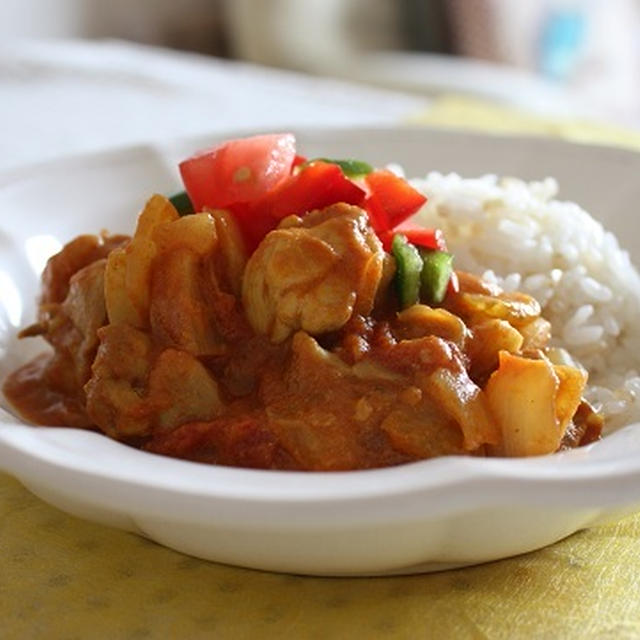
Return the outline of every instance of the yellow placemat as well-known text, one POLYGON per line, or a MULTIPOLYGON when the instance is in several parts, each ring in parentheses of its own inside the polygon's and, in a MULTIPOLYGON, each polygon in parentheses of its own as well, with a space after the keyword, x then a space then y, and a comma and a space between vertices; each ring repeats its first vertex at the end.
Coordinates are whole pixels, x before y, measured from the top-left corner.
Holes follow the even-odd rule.
POLYGON ((0 636, 3 640, 29 638, 93 638, 143 640, 150 638, 269 638, 290 639, 363 638, 459 638, 463 639, 566 638, 620 639, 640 637, 640 517, 579 533, 547 549, 519 557, 472 568, 411 577, 351 579, 306 578, 232 568, 187 557, 136 536, 72 518, 38 500, 9 477, 0 475, 0 636))
MULTIPOLYGON (((571 639, 640 639, 640 514, 617 524, 581 532, 557 544, 534 553, 481 566, 421 576, 359 579, 327 579, 277 575, 223 566, 184 556, 138 537, 70 517, 34 497, 10 477, 0 473, 0 640, 41 638, 79 640, 93 638, 142 640, 160 638, 259 638, 298 639, 352 638, 571 639)), ((585 141, 640 147, 640 136, 601 125, 549 121, 475 101, 453 97, 439 100, 429 112, 415 115, 411 120, 432 125, 472 127, 476 129, 560 135, 585 141)))
POLYGON ((434 100, 429 109, 419 113, 412 114, 408 119, 409 123, 508 134, 525 134, 555 136, 561 137, 577 142, 609 145, 635 149, 640 149, 640 131, 631 130, 606 123, 566 118, 553 118, 538 116, 516 109, 481 100, 453 95, 447 95, 434 100))

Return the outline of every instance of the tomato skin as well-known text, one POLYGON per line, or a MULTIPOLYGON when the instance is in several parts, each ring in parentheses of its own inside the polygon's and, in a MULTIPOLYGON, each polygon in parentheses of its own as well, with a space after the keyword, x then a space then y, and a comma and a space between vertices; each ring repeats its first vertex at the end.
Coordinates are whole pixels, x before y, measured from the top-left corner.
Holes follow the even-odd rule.
POLYGON ((427 198, 416 190, 404 179, 387 170, 377 170, 365 176, 364 180, 369 191, 369 196, 366 201, 365 206, 370 216, 372 225, 379 234, 394 228, 412 215, 426 203, 427 198))
POLYGON ((179 164, 179 168, 185 188, 196 210, 200 212, 204 207, 217 208, 227 208, 233 204, 253 201, 276 187, 290 175, 293 163, 296 156, 295 137, 290 133, 261 135, 229 141, 219 146, 198 153, 179 164))
POLYGON ((370 196, 365 199, 364 207, 368 214, 370 225, 381 240, 386 250, 390 251, 391 242, 393 234, 393 230, 389 226, 388 220, 385 212, 383 208, 376 204, 370 196))
POLYGON ((255 207, 250 204, 244 203, 239 203, 231 206, 228 209, 237 223, 240 232, 243 238, 248 255, 251 255, 268 232, 276 228, 278 221, 272 218, 263 216, 256 216, 255 207))
POLYGON ((443 251, 447 251, 446 242, 442 230, 427 228, 409 221, 405 221, 392 229, 381 233, 380 236, 384 248, 389 252, 393 236, 397 233, 404 235, 410 243, 418 247, 435 250, 443 251))
POLYGON ((265 216, 277 221, 291 214, 302 215, 310 211, 322 208, 340 202, 355 205, 361 205, 366 197, 366 192, 345 176, 338 165, 317 161, 312 163, 296 174, 292 176, 277 188, 268 194, 255 205, 255 216, 259 218, 265 216))
POLYGON ((293 214, 301 216, 308 212, 341 202, 354 205, 362 205, 367 193, 345 176, 338 165, 317 161, 310 164, 284 181, 281 185, 253 202, 233 204, 229 209, 237 220, 249 252, 253 252, 260 242, 268 232, 276 228, 280 220, 293 214))
POLYGON ((292 170, 297 167, 307 162, 307 158, 304 156, 297 154, 296 154, 292 164, 292 170))

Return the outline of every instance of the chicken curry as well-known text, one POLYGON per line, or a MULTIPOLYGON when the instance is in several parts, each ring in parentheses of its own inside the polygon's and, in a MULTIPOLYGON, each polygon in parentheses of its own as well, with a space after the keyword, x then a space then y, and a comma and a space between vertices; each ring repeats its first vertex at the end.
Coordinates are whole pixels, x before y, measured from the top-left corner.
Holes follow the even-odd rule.
POLYGON ((190 202, 198 212, 183 214, 176 202, 155 194, 142 209, 134 236, 84 235, 73 240, 49 260, 43 275, 37 322, 21 332, 23 337, 42 335, 54 349, 11 374, 4 384, 5 395, 20 414, 33 423, 96 429, 124 443, 160 454, 214 464, 286 470, 350 470, 389 466, 442 455, 523 456, 549 453, 597 440, 603 421, 581 397, 588 377, 581 368, 556 363, 549 345, 551 329, 535 299, 521 293, 507 293, 473 275, 448 269, 437 294, 424 295, 426 265, 444 251, 436 233, 405 225, 392 208, 414 197, 402 215, 423 203, 403 185, 394 200, 374 189, 383 172, 367 183, 333 161, 305 162, 295 156, 285 160, 286 175, 249 197, 235 195, 231 202, 207 201, 183 170, 190 202), (325 186, 330 172, 364 193, 355 203, 342 184, 326 203, 327 189, 312 203, 296 201, 301 175, 322 165, 325 186), (422 281, 415 280, 407 247, 420 258, 422 281), (255 213, 257 201, 269 214, 267 222, 255 213), (245 224, 248 210, 254 217, 252 225, 245 224), (436 244, 425 248, 426 235, 436 244), (284 207, 282 193, 293 203, 284 207))

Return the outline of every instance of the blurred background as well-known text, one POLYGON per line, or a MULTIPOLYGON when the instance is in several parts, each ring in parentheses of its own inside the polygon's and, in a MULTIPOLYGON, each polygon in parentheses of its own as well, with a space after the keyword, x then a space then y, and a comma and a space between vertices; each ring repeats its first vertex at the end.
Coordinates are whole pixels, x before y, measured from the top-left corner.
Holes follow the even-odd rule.
POLYGON ((489 99, 543 113, 596 115, 621 124, 640 126, 640 0, 180 0, 2 0, 0 7, 0 37, 6 38, 116 38, 344 79, 431 96, 445 92, 489 99))

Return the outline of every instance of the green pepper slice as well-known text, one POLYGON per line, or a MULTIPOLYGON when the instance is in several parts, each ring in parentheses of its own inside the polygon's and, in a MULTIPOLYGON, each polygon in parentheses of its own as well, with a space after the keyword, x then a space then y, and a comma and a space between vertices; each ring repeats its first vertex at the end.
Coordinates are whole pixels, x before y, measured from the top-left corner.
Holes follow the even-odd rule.
POLYGON ((171 203, 176 209, 178 213, 181 217, 187 215, 195 213, 193 205, 188 195, 184 190, 173 195, 168 198, 171 203))
POLYGON ((420 295, 421 299, 429 304, 440 304, 445 298, 449 281, 453 270, 452 266, 453 260, 453 256, 446 252, 437 250, 421 249, 420 254, 423 261, 423 265, 420 276, 421 285, 420 288, 420 295))
POLYGON ((314 162, 322 162, 336 165, 340 167, 346 177, 351 178, 355 178, 369 174, 374 170, 371 165, 363 161, 352 159, 340 159, 320 158, 316 158, 301 165, 301 168, 314 162))
POLYGON ((415 246, 409 243, 404 235, 400 234, 395 234, 392 241, 391 249, 396 262, 396 271, 394 277, 394 282, 399 302, 402 309, 412 306, 418 302, 421 286, 421 275, 423 268, 423 260, 415 246))

